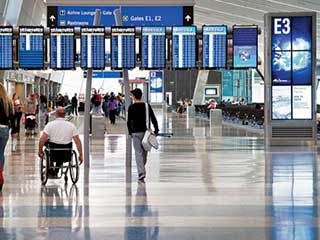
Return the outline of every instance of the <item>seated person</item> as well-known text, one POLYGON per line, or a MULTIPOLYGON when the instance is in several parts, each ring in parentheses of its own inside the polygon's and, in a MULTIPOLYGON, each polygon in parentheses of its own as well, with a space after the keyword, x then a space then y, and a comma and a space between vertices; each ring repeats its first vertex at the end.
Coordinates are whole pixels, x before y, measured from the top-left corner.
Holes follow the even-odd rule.
MULTIPOLYGON (((47 124, 39 141, 39 147, 38 154, 41 158, 43 153, 42 151, 43 147, 49 139, 49 147, 56 148, 72 148, 72 139, 73 139, 77 147, 79 154, 79 160, 81 165, 83 161, 82 146, 76 127, 72 123, 65 120, 65 111, 64 107, 58 107, 55 114, 57 119, 47 124)), ((61 167, 64 161, 70 161, 71 157, 71 152, 68 154, 62 150, 60 155, 58 150, 52 157, 56 163, 56 167, 61 167)), ((55 171, 51 171, 50 174, 56 177, 60 169, 56 169, 55 171)), ((51 161, 50 167, 53 167, 53 161, 51 161)))

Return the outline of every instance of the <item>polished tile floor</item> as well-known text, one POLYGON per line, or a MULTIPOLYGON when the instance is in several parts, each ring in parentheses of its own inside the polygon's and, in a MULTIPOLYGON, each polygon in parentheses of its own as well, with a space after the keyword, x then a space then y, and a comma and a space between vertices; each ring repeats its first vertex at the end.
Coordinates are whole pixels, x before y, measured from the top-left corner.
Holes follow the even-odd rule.
MULTIPOLYGON (((9 142, 5 170, 6 183, 0 198, 0 239, 46 239, 59 240, 70 239, 179 240, 183 239, 190 240, 305 240, 318 239, 318 149, 294 148, 277 148, 265 149, 262 136, 231 127, 210 128, 207 121, 157 112, 162 132, 174 132, 173 138, 160 138, 160 150, 151 152, 148 163, 146 183, 137 183, 135 164, 133 160, 132 183, 126 183, 125 164, 125 135, 115 134, 106 136, 105 140, 92 140, 91 166, 89 173, 82 168, 80 180, 76 186, 69 185, 65 186, 63 180, 49 180, 46 187, 41 187, 39 175, 39 162, 37 158, 37 138, 21 138, 19 142, 19 151, 12 155, 9 142)), ((123 123, 118 122, 117 128, 125 127, 123 123)), ((77 124, 81 127, 81 118, 77 124)))

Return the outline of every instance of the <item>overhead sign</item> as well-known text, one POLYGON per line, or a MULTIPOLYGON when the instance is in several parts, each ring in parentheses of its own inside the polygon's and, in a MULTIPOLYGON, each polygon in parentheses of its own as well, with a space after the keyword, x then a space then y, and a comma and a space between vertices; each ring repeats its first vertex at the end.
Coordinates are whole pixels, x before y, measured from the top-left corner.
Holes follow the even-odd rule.
POLYGON ((225 68, 227 63, 227 26, 203 26, 203 67, 206 68, 225 68))
POLYGON ((33 27, 27 26, 29 27, 19 27, 19 67, 23 69, 43 69, 44 67, 44 27, 33 27))
POLYGON ((290 96, 289 100, 285 105, 278 103, 279 99, 275 99, 272 108, 273 113, 272 115, 273 119, 312 119, 312 36, 312 17, 299 16, 295 17, 272 17, 272 31, 271 42, 272 46, 271 51, 271 67, 272 83, 273 93, 277 89, 281 92, 285 92, 290 96), (278 110, 278 105, 284 105, 282 107, 293 113, 284 118, 283 115, 275 114, 278 110))
POLYGON ((105 67, 105 31, 104 27, 82 27, 81 30, 81 66, 84 70, 89 68, 94 69, 104 69, 105 67))
POLYGON ((13 42, 13 28, 11 27, 0 27, 0 69, 12 69, 13 67, 13 42))
POLYGON ((142 56, 141 67, 145 69, 161 69, 166 67, 166 27, 143 27, 142 30, 142 56))
POLYGON ((50 31, 50 67, 53 69, 58 69, 62 70, 73 69, 75 68, 75 47, 74 28, 70 27, 66 28, 51 28, 50 31))
POLYGON ((121 69, 125 68, 130 69, 135 68, 136 64, 135 41, 135 27, 112 27, 111 30, 111 68, 114 69, 121 69))
MULTIPOLYGON (((115 78, 120 79, 118 78, 123 78, 123 76, 122 71, 93 71, 92 76, 92 78, 115 78)), ((84 78, 87 78, 87 71, 84 71, 84 78)))
POLYGON ((171 26, 175 25, 188 26, 193 25, 193 6, 47 6, 47 27, 71 26, 75 27, 86 26, 93 26, 94 17, 96 9, 100 9, 102 14, 101 17, 101 26, 110 27, 116 25, 114 14, 115 9, 120 9, 122 21, 124 26, 134 26, 138 27, 143 26, 171 26))
POLYGON ((240 25, 235 25, 233 28, 233 68, 256 68, 258 59, 258 28, 254 25, 250 26, 240 25))
POLYGON ((196 33, 197 31, 195 26, 190 26, 188 27, 172 27, 172 67, 175 68, 194 68, 196 67, 197 57, 196 41, 197 41, 196 37, 196 33))

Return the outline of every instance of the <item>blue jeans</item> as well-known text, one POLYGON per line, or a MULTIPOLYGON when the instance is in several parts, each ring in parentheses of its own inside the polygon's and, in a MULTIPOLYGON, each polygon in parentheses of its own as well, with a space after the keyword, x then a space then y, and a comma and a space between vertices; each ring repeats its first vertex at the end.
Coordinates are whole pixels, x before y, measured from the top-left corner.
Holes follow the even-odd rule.
POLYGON ((2 172, 4 168, 5 158, 4 154, 6 145, 9 138, 9 129, 7 128, 1 128, 0 126, 0 159, 2 168, 2 172))

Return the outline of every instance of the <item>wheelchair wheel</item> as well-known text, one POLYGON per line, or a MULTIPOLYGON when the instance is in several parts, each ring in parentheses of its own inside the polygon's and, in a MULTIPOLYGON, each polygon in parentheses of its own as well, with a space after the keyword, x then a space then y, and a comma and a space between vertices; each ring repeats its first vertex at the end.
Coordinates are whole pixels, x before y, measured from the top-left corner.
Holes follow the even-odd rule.
POLYGON ((48 152, 46 151, 45 150, 41 158, 40 165, 40 176, 42 184, 43 185, 45 185, 48 179, 49 163, 48 156, 48 152))
POLYGON ((72 156, 70 163, 69 164, 69 165, 71 180, 73 184, 77 183, 77 182, 79 178, 79 164, 77 156, 74 150, 72 156))

